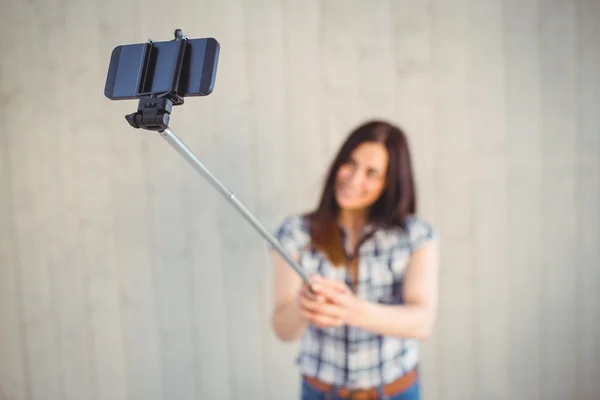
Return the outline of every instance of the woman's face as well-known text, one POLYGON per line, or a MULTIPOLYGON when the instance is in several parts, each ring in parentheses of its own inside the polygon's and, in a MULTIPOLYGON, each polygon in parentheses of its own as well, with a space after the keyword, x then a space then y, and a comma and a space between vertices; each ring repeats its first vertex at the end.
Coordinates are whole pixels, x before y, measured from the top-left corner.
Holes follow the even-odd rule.
POLYGON ((357 147, 351 154, 348 162, 340 166, 336 175, 335 192, 335 197, 338 204, 341 209, 350 210, 364 209, 370 207, 379 197, 383 191, 385 186, 385 180, 388 163, 388 153, 383 144, 371 142, 365 142, 357 147))

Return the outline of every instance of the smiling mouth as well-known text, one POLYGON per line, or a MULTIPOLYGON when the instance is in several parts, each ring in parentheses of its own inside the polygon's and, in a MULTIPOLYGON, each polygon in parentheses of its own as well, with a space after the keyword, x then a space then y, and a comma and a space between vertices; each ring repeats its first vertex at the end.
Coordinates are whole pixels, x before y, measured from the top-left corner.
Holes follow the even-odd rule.
POLYGON ((348 198, 352 198, 359 197, 359 194, 354 191, 354 190, 342 187, 340 187, 339 192, 342 196, 348 198))

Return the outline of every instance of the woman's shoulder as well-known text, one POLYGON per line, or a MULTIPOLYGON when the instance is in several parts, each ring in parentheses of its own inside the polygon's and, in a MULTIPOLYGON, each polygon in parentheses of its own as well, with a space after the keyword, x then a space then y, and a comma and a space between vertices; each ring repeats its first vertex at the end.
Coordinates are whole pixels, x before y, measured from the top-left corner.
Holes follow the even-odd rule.
POLYGON ((288 215, 281 220, 275 230, 274 236, 286 249, 292 252, 297 252, 306 246, 310 240, 310 219, 308 214, 297 213, 288 215))
POLYGON ((412 250, 429 241, 436 240, 438 236, 437 230, 432 222, 418 215, 408 215, 405 219, 406 236, 407 234, 412 250))
POLYGON ((279 223, 275 230, 278 235, 282 235, 288 233, 308 233, 310 228, 309 214, 303 213, 298 213, 294 214, 290 214, 284 217, 279 223))
POLYGON ((436 229, 433 223, 429 220, 416 214, 412 214, 405 217, 404 222, 405 220, 405 225, 408 231, 415 232, 415 233, 422 232, 427 232, 431 234, 435 234, 436 229))
POLYGON ((404 248, 413 250, 417 248, 421 245, 429 241, 437 239, 437 231, 433 224, 428 220, 417 215, 412 214, 407 216, 403 219, 401 224, 390 229, 388 228, 384 230, 381 237, 393 248, 398 245, 404 248))

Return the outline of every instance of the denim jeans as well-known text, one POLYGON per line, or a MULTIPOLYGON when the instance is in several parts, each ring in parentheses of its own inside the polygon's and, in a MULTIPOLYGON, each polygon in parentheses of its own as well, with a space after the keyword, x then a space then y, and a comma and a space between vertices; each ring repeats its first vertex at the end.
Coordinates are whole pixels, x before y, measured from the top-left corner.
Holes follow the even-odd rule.
MULTIPOLYGON (((324 393, 316 389, 304 380, 302 380, 301 391, 301 400, 343 400, 329 393, 324 393)), ((403 392, 386 398, 382 398, 382 400, 420 400, 420 382, 418 379, 413 385, 403 392)))

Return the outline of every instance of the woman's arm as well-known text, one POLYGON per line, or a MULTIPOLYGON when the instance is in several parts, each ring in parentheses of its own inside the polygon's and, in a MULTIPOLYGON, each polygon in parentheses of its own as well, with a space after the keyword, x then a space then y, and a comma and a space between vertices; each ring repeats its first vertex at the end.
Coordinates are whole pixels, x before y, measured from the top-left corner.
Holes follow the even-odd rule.
POLYGON ((414 251, 410 260, 403 283, 403 305, 388 305, 362 301, 358 301, 353 315, 348 323, 379 334, 384 335, 425 340, 432 332, 436 319, 438 303, 438 280, 439 248, 437 240, 432 240, 414 251))
POLYGON ((271 323, 273 331, 278 338, 283 341, 294 341, 300 338, 307 325, 306 321, 302 316, 299 305, 298 298, 303 282, 296 272, 291 269, 277 252, 271 249, 271 260, 273 271, 273 309, 271 317, 271 323))

